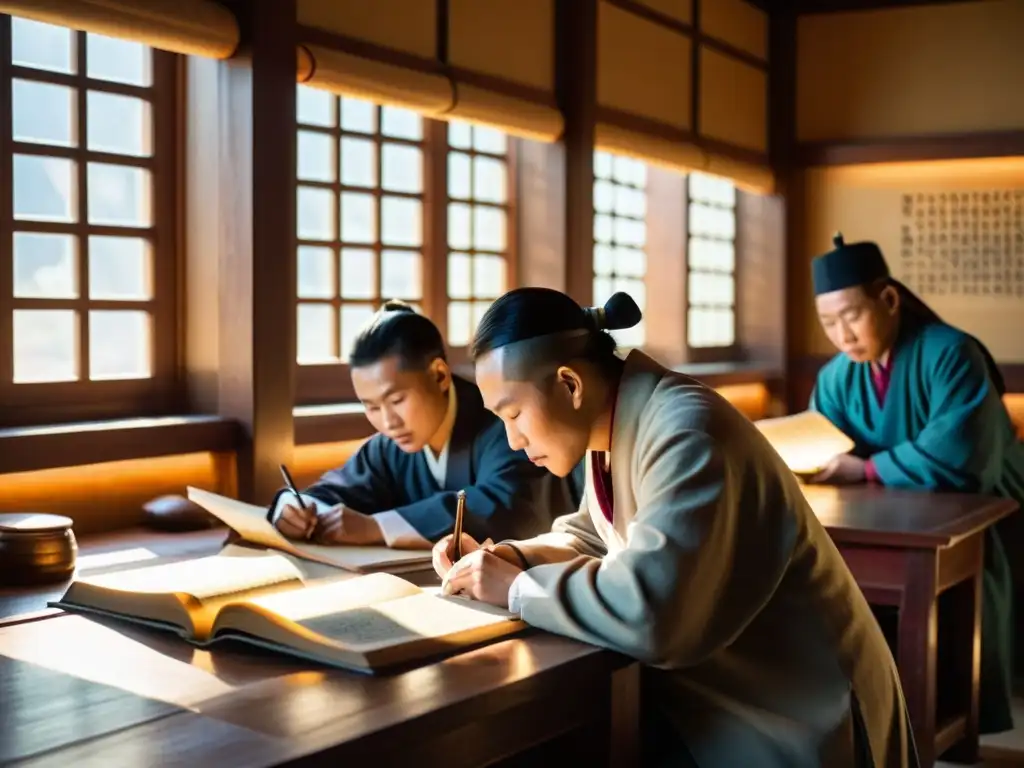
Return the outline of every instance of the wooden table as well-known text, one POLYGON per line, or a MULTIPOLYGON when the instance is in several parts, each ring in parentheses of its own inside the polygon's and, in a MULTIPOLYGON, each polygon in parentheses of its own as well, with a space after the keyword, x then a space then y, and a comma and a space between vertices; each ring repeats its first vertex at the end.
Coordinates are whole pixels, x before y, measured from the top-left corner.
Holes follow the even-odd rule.
MULTIPOLYGON (((225 766, 320 765, 362 760, 378 765, 561 765, 567 753, 594 765, 636 765, 639 742, 639 666, 626 657, 545 633, 533 632, 397 674, 372 677, 327 668, 237 644, 212 651, 198 650, 172 635, 119 622, 90 619, 45 608, 45 603, 63 593, 63 584, 43 589, 0 591, 0 766, 16 760, 19 766, 225 766)), ((82 542, 88 573, 215 553, 226 535, 223 530, 173 535, 129 533, 82 542), (91 555, 118 552, 107 560, 91 555)), ((335 575, 338 571, 307 563, 335 575)))
POLYGON ((923 767, 932 765, 937 757, 972 764, 978 760, 978 703, 984 539, 986 530, 1018 508, 1013 500, 973 495, 905 491, 872 486, 840 487, 804 486, 804 493, 820 521, 824 524, 871 605, 895 607, 897 622, 894 652, 923 767))
POLYGON ((572 748, 587 765, 635 764, 639 679, 638 666, 624 657, 543 632, 507 640, 399 674, 376 677, 353 674, 239 646, 213 651, 197 650, 167 633, 66 615, 0 628, 0 701, 5 711, 0 720, 0 765, 15 760, 24 767, 148 765, 246 766, 346 764, 472 766, 496 763, 541 765, 572 748))

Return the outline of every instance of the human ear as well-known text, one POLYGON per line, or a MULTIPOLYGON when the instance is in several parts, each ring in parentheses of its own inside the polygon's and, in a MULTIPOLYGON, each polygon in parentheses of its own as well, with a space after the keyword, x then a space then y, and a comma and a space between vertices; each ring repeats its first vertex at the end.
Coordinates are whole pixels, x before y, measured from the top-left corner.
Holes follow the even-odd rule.
POLYGON ((891 315, 895 315, 899 309, 900 299, 898 291, 891 285, 884 287, 880 297, 887 311, 891 315))
POLYGON ((556 372, 556 381, 566 389, 573 407, 576 411, 582 407, 583 393, 583 381, 577 372, 566 366, 560 366, 556 372))
POLYGON ((440 388, 442 392, 446 393, 451 384, 451 373, 449 368, 445 362, 440 358, 436 358, 431 364, 431 374, 433 379, 440 388))

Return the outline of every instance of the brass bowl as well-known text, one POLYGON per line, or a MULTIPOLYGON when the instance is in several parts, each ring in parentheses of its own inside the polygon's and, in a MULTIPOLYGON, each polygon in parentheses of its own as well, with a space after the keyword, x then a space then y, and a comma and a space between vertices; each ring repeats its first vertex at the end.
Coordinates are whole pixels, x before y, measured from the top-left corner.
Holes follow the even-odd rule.
POLYGON ((75 572, 77 553, 77 543, 72 529, 73 521, 69 518, 57 515, 24 513, 0 514, 0 586, 31 586, 56 583, 68 580, 75 572))

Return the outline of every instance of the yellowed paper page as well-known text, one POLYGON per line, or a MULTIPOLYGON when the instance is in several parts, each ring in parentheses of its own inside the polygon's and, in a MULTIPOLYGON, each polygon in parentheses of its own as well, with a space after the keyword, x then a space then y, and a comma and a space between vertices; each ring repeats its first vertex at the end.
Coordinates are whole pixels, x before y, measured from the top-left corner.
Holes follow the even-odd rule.
POLYGON ((267 509, 195 488, 188 487, 188 498, 203 507, 237 533, 248 542, 284 552, 300 558, 358 572, 373 570, 395 570, 405 565, 411 568, 418 565, 429 566, 431 555, 429 550, 398 550, 381 546, 367 547, 340 545, 318 545, 292 541, 281 534, 266 518, 267 509))
POLYGON ((799 474, 813 474, 824 468, 828 461, 837 455, 849 452, 854 446, 854 442, 822 415, 814 411, 806 411, 788 416, 757 421, 755 424, 791 470, 799 474))
POLYGON ((467 600, 439 597, 422 593, 375 605, 360 607, 337 613, 307 618, 296 623, 344 647, 364 653, 426 638, 440 638, 514 620, 513 615, 487 610, 487 605, 467 600))
POLYGON ((226 556, 222 554, 83 578, 78 581, 106 589, 122 592, 160 594, 181 593, 190 595, 200 600, 301 579, 299 571, 287 558, 264 552, 246 556, 230 552, 226 556))
POLYGON ((393 549, 377 546, 329 545, 298 543, 294 544, 303 557, 358 572, 385 570, 397 572, 413 570, 419 567, 428 567, 431 562, 431 550, 413 550, 393 549))
POLYGON ((372 574, 358 577, 342 577, 337 580, 312 584, 299 591, 258 596, 244 602, 259 606, 292 621, 301 622, 308 619, 360 607, 373 605, 400 598, 420 594, 422 589, 399 577, 389 574, 372 574))

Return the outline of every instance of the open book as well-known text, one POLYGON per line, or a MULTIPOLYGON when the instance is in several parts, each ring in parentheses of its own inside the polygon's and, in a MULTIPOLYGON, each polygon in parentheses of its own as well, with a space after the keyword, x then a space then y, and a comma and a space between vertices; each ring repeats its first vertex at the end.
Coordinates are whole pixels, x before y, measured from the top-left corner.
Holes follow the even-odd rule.
POLYGON ((430 568, 432 553, 428 550, 402 550, 379 546, 321 545, 290 540, 281 534, 267 519, 267 509, 189 486, 188 498, 208 511, 249 543, 284 552, 300 558, 360 573, 383 571, 397 573, 430 568))
POLYGON ((830 460, 837 455, 850 451, 856 444, 819 412, 805 411, 787 416, 760 420, 754 423, 791 470, 798 475, 811 475, 821 471, 830 460))
POLYGON ((173 631, 196 645, 205 646, 231 638, 328 665, 366 672, 435 657, 523 630, 526 625, 510 612, 463 598, 441 596, 438 589, 421 589, 392 574, 348 575, 306 586, 294 566, 286 557, 270 552, 229 545, 218 555, 75 580, 55 606, 68 611, 100 614, 173 631))

